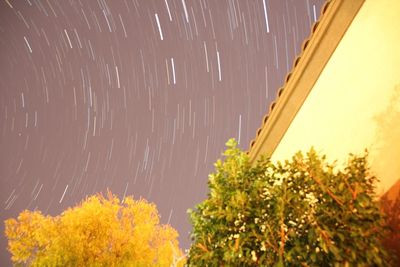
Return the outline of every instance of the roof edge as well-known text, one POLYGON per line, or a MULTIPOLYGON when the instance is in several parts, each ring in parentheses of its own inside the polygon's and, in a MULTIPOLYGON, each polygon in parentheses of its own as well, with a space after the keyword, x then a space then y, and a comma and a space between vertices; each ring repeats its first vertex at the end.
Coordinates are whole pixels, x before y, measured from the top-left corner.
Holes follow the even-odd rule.
POLYGON ((284 86, 278 90, 278 95, 275 101, 271 103, 269 113, 264 117, 262 125, 258 130, 256 138, 251 143, 248 152, 247 152, 252 163, 262 155, 271 156, 281 140, 312 89, 330 58, 365 1, 366 0, 327 0, 322 8, 321 13, 320 20, 313 24, 311 36, 303 43, 302 51, 295 61, 292 70, 286 77, 284 86))

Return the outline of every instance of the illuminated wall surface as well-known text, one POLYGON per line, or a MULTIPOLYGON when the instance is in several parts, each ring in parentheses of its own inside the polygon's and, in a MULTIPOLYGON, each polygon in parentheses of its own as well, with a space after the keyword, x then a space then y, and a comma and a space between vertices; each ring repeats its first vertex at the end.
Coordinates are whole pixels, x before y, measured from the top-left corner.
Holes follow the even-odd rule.
POLYGON ((304 104, 298 113, 272 156, 273 161, 288 158, 295 152, 299 150, 307 151, 312 146, 317 150, 327 155, 329 160, 338 159, 340 163, 347 158, 348 153, 361 153, 367 148, 370 152, 369 159, 372 169, 381 180, 378 186, 378 193, 382 193, 389 189, 400 177, 400 15, 400 0, 367 0, 362 7, 321 74, 304 104))

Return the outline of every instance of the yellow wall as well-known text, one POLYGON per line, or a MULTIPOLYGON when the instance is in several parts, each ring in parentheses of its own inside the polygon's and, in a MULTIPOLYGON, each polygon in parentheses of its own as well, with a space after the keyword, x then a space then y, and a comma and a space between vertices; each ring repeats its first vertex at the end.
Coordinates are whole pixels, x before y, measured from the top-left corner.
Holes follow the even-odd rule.
POLYGON ((348 153, 362 153, 366 147, 370 152, 370 160, 372 169, 381 180, 378 189, 378 194, 388 190, 400 176, 400 4, 400 0, 367 0, 362 7, 320 76, 311 92, 272 156, 273 161, 290 157, 295 152, 299 150, 307 151, 312 145, 317 150, 327 155, 330 160, 338 159, 342 160, 347 158, 348 153))

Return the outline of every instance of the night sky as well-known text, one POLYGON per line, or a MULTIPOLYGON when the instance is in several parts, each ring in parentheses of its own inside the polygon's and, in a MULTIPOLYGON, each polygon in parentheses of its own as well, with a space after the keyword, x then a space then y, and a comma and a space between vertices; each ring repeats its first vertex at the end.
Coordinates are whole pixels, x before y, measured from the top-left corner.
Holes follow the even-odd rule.
MULTIPOLYGON (((118 196, 131 195, 145 198, 158 206, 162 223, 169 223, 179 231, 181 247, 188 248, 190 227, 186 210, 207 197, 207 176, 213 169, 213 164, 220 156, 228 139, 235 136, 241 148, 247 149, 268 109, 301 47, 302 42, 309 36, 311 26, 318 17, 324 0, 81 0, 58 1, 48 0, 1 0, 0 6, 0 220, 14 217, 24 209, 38 209, 47 214, 56 215, 66 208, 76 204, 89 195, 109 189, 118 196)), ((0 263, 9 264, 9 255, 5 252, 6 242, 2 234, 0 245, 0 263)), ((4 232, 4 223, 0 229, 4 232)))

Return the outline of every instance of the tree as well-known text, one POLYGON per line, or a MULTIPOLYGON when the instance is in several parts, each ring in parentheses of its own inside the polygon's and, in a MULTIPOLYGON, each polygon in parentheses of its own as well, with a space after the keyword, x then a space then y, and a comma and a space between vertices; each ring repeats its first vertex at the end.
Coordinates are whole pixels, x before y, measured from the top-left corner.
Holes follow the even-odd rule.
POLYGON ((46 266, 183 266, 184 262, 177 240, 178 234, 170 225, 160 225, 158 212, 155 205, 143 200, 135 200, 129 196, 120 202, 118 198, 109 192, 107 199, 101 195, 91 196, 75 207, 68 209, 58 216, 45 216, 39 211, 24 211, 15 219, 8 219, 5 223, 5 232, 8 239, 8 249, 12 255, 12 260, 15 265, 46 266))
POLYGON ((275 164, 263 157, 252 166, 247 155, 236 147, 236 142, 232 139, 227 142, 227 149, 224 153, 225 160, 215 162, 216 172, 210 175, 208 184, 210 189, 208 198, 193 210, 189 210, 193 227, 192 238, 193 242, 189 251, 187 262, 189 266, 389 266, 389 259, 380 241, 384 232, 384 218, 375 199, 374 190, 375 177, 371 175, 367 166, 366 156, 358 157, 351 155, 346 167, 340 170, 332 164, 327 163, 325 157, 319 157, 313 149, 305 156, 300 153, 295 154, 291 160, 275 164))

